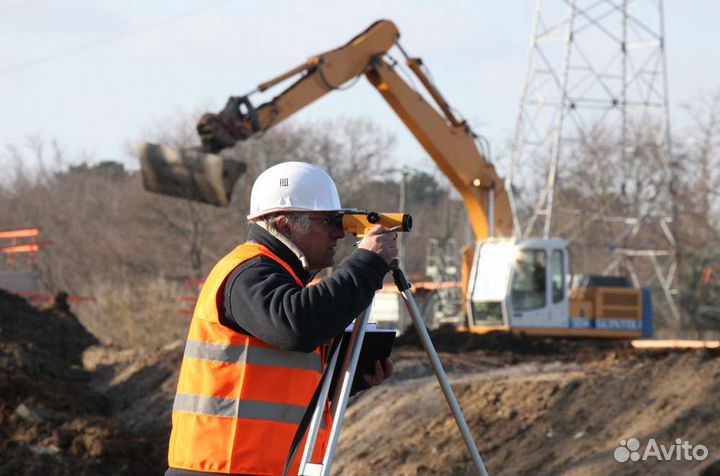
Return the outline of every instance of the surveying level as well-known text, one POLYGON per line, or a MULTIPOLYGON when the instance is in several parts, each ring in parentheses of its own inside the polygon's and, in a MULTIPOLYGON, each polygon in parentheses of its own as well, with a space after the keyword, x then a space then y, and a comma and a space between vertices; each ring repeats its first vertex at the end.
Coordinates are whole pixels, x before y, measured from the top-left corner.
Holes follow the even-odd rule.
POLYGON ((363 210, 349 210, 340 215, 342 219, 342 227, 344 231, 360 237, 366 234, 370 229, 379 224, 392 231, 397 232, 409 232, 412 227, 412 219, 411 215, 403 213, 387 213, 363 210))

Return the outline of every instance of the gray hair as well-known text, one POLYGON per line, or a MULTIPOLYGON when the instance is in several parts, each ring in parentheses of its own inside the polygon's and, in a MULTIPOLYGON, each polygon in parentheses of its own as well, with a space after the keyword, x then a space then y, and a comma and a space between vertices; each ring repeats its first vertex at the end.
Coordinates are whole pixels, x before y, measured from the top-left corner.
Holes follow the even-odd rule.
POLYGON ((309 215, 306 213, 295 213, 277 212, 252 220, 251 223, 255 223, 262 220, 270 230, 277 231, 277 223, 280 217, 284 216, 285 217, 299 228, 301 232, 306 233, 309 229, 311 220, 309 215))

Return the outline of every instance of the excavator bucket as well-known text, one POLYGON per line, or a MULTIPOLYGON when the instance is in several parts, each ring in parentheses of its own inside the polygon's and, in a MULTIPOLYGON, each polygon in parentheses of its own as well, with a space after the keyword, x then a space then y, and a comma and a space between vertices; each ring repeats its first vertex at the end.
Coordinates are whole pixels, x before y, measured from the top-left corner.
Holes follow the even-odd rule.
POLYGON ((208 153, 199 148, 179 149, 167 146, 148 143, 141 143, 139 151, 144 188, 151 192, 177 197, 224 207, 228 206, 235 183, 246 170, 246 164, 226 158, 217 154, 208 153))

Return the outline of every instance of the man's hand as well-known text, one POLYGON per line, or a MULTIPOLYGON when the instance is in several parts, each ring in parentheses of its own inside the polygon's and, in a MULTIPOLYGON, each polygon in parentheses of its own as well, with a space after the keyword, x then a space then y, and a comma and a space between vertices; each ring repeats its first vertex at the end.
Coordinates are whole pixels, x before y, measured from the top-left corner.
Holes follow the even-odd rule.
POLYGON ((388 231, 387 228, 380 225, 376 225, 364 236, 357 247, 368 250, 377 254, 389 264, 398 255, 397 242, 397 233, 388 231))
POLYGON ((375 362, 374 374, 364 374, 363 378, 368 387, 372 387, 380 384, 391 377, 393 372, 393 365, 392 361, 389 357, 381 361, 379 360, 375 362))

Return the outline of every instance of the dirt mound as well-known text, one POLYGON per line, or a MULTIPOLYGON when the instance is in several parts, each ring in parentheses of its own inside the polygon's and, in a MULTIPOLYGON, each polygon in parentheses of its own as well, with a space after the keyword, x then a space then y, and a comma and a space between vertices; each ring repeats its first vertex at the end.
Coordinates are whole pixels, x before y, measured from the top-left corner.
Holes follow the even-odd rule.
MULTIPOLYGON (((640 352, 621 342, 539 339, 499 334, 481 336, 462 333, 446 327, 431 332, 433 341, 491 474, 703 474, 716 474, 720 464, 720 357, 707 351, 673 352, 640 352), (645 444, 651 437, 667 447, 677 439, 708 447, 709 457, 702 461, 644 461, 619 463, 612 457, 620 441, 635 437, 645 444)), ((17 297, 0 294, 0 474, 161 474, 165 469, 171 410, 184 344, 179 340, 153 352, 100 346, 70 314, 36 310, 17 297)), ((476 474, 417 336, 408 333, 400 337, 393 353, 396 373, 390 382, 354 397, 347 413, 333 469, 333 474, 476 474)))
MULTIPOLYGON (((502 356, 490 359, 485 352, 441 355, 466 418, 491 474, 503 475, 536 474, 711 474, 711 467, 720 455, 720 401, 716 398, 720 387, 720 358, 706 352, 636 353, 634 359, 625 359, 623 353, 607 351, 591 362, 526 359, 514 364, 505 363, 502 356), (653 437, 658 444, 671 445, 679 438, 708 448, 709 457, 702 461, 661 461, 651 458, 646 461, 619 463, 612 456, 621 441, 635 437, 644 444, 653 437)), ((458 430, 436 381, 415 350, 400 350, 395 356, 400 373, 394 382, 368 391, 348 409, 333 473, 346 475, 389 474, 476 474, 458 430), (424 367, 414 374, 407 369, 416 365, 424 367)))
POLYGON ((89 387, 90 374, 81 367, 82 350, 98 341, 85 330, 71 313, 53 310, 42 311, 34 308, 16 296, 0 291, 0 454, 0 474, 16 475, 25 474, 117 474, 148 473, 150 468, 144 461, 144 456, 152 445, 144 438, 133 436, 117 421, 109 417, 110 403, 106 398, 89 387))
POLYGON ((171 423, 171 413, 184 346, 184 341, 175 341, 155 351, 146 352, 126 350, 115 350, 104 347, 96 347, 88 349, 83 357, 86 368, 94 369, 92 387, 107 396, 113 416, 124 422, 125 428, 136 435, 141 435, 154 443, 144 456, 145 460, 153 469, 153 474, 162 474, 167 466, 167 449, 171 423))
MULTIPOLYGON (((502 332, 493 332, 485 334, 476 334, 458 331, 454 326, 445 325, 430 331, 430 337, 437 352, 456 353, 462 353, 474 351, 483 351, 491 355, 511 354, 517 358, 532 357, 571 358, 577 360, 596 360, 598 356, 608 352, 631 354, 635 353, 628 342, 622 341, 583 339, 563 339, 518 335, 502 332)), ((417 332, 412 326, 396 339, 396 348, 422 348, 417 332)))
POLYGON ((29 304, 22 298, 0 289, 0 342, 5 342, 19 344, 26 344, 33 348, 37 348, 73 365, 79 365, 82 353, 85 348, 98 343, 97 339, 82 326, 74 314, 50 308, 41 312, 29 304))

